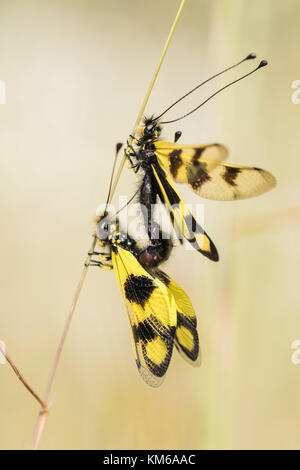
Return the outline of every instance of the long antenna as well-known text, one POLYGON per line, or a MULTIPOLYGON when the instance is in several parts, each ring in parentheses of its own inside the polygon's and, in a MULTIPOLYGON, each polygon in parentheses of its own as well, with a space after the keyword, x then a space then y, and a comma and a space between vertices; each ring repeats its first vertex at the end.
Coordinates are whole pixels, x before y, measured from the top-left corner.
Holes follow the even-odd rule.
MULTIPOLYGON (((131 144, 136 132, 138 126, 140 122, 151 93, 159 72, 165 56, 171 40, 185 4, 186 0, 182 0, 180 5, 176 16, 170 31, 158 64, 154 73, 151 81, 140 110, 132 132, 130 135, 133 136, 129 138, 129 144, 131 144)), ((121 162, 111 191, 110 198, 108 202, 110 203, 113 196, 120 177, 122 171, 126 160, 126 155, 124 154, 121 162)))
POLYGON ((167 112, 177 104, 202 86, 215 78, 236 67, 248 60, 251 60, 256 58, 256 54, 252 53, 249 53, 245 58, 241 60, 237 63, 225 69, 218 73, 217 73, 204 81, 195 87, 176 101, 172 104, 164 111, 158 116, 154 118, 153 117, 153 121, 157 121, 167 112))
POLYGON ((253 70, 249 72, 241 77, 229 83, 214 93, 204 101, 198 106, 191 111, 185 114, 180 117, 173 120, 162 122, 160 123, 163 124, 167 124, 175 122, 180 120, 188 116, 197 110, 205 104, 211 99, 225 89, 245 78, 257 71, 259 69, 267 65, 269 63, 265 60, 262 60, 258 66, 253 70))

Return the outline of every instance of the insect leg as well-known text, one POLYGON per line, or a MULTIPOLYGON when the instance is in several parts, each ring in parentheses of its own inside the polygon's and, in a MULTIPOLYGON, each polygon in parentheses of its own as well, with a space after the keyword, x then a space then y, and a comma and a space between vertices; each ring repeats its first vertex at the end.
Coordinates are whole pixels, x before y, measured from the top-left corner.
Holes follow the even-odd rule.
POLYGON ((140 140, 136 138, 130 134, 129 136, 133 141, 134 144, 138 146, 142 145, 141 144, 140 140))
POLYGON ((98 257, 104 261, 108 261, 111 260, 111 255, 107 253, 102 252, 98 252, 94 251, 95 252, 89 252, 88 255, 91 256, 95 255, 96 256, 100 256, 98 257))
POLYGON ((94 260, 89 263, 85 263, 86 268, 87 267, 91 267, 94 266, 99 267, 106 270, 112 270, 113 268, 113 266, 108 264, 105 264, 100 261, 99 261, 94 260))

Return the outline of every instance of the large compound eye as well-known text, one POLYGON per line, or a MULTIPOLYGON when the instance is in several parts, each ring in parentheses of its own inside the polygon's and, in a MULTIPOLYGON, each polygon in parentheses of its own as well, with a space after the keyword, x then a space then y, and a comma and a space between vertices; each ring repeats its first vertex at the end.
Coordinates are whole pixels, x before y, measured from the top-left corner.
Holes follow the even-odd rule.
POLYGON ((107 221, 107 220, 104 219, 100 221, 97 226, 97 231, 98 235, 101 240, 106 240, 109 234, 110 229, 110 225, 107 221))

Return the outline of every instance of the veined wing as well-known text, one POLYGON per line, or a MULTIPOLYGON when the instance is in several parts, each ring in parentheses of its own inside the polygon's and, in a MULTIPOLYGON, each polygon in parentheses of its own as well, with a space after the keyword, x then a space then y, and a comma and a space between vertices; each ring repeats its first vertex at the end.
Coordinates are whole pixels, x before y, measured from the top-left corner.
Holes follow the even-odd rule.
POLYGON ((114 270, 124 298, 131 330, 131 338, 139 372, 147 384, 156 387, 162 383, 170 362, 173 350, 177 319, 176 304, 173 296, 164 283, 150 275, 139 263, 133 254, 118 246, 116 252, 112 251, 112 259, 114 270))
POLYGON ((181 233, 196 250, 200 252, 205 256, 214 261, 219 261, 217 250, 212 241, 201 226, 198 223, 180 196, 172 182, 165 172, 157 165, 151 165, 152 169, 160 190, 160 196, 162 200, 166 205, 169 211, 171 221, 180 239, 181 233))
POLYGON ((174 297, 177 308, 177 322, 175 338, 175 347, 186 361, 195 366, 200 366, 201 362, 201 355, 197 330, 197 321, 195 312, 188 296, 184 290, 172 279, 165 273, 161 271, 157 271, 158 276, 166 285, 174 297))
POLYGON ((166 172, 171 175, 175 182, 187 184, 195 193, 202 197, 215 200, 228 201, 247 198, 259 195, 273 188, 276 184, 276 179, 272 174, 265 170, 255 167, 231 164, 222 162, 225 150, 223 146, 216 147, 216 143, 205 147, 196 159, 196 148, 192 148, 178 147, 172 151, 159 147, 164 142, 156 142, 157 149, 156 154, 159 163, 166 172))
POLYGON ((195 163, 204 160, 213 160, 222 161, 226 159, 228 155, 228 149, 223 145, 215 143, 202 145, 179 145, 175 143, 162 141, 155 142, 156 155, 159 160, 159 162, 166 172, 171 175, 174 180, 178 183, 187 183, 186 170, 186 165, 193 161, 195 163))
POLYGON ((273 188, 276 184, 276 179, 271 173, 265 170, 258 168, 213 161, 203 161, 196 165, 193 163, 186 165, 186 177, 188 186, 197 194, 202 197, 215 200, 229 201, 237 199, 242 199, 257 196, 273 188))

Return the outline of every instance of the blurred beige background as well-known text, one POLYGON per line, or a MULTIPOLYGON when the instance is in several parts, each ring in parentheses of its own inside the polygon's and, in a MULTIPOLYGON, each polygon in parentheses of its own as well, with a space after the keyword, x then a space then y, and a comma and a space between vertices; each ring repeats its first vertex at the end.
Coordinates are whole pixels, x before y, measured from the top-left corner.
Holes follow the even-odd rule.
MULTIPOLYGON (((230 148, 230 161, 264 167, 278 178, 278 188, 258 198, 232 203, 205 202, 205 227, 218 247, 221 262, 214 264, 199 255, 178 247, 164 269, 188 291, 198 315, 203 361, 201 369, 192 369, 175 353, 163 387, 152 390, 141 381, 133 359, 125 311, 114 273, 90 268, 53 386, 54 403, 41 444, 42 449, 163 449, 300 448, 300 365, 291 363, 291 342, 300 338, 299 285, 300 248, 299 135, 300 105, 291 104, 292 82, 300 79, 299 44, 299 0, 188 0, 147 109, 156 114, 197 83, 253 51, 270 62, 270 66, 222 94, 186 120, 165 128, 164 137, 172 140, 175 129, 183 130, 182 143, 222 142, 230 148)), ((0 339, 6 342, 9 353, 33 387, 42 394, 90 240, 95 209, 106 197, 115 143, 126 139, 133 125, 180 0, 153 1, 49 0, 0 0, 0 79, 6 82, 7 103, 0 106, 0 154, 1 268, 0 339)), ((1 449, 28 448, 39 407, 7 366, 0 366, 0 445, 1 449)), ((198 104, 210 92, 253 67, 252 61, 206 87, 170 111, 170 119, 198 104)), ((138 184, 135 176, 125 168, 117 193, 131 195, 138 184)), ((187 202, 197 202, 197 197, 182 186, 181 192, 187 202)))

